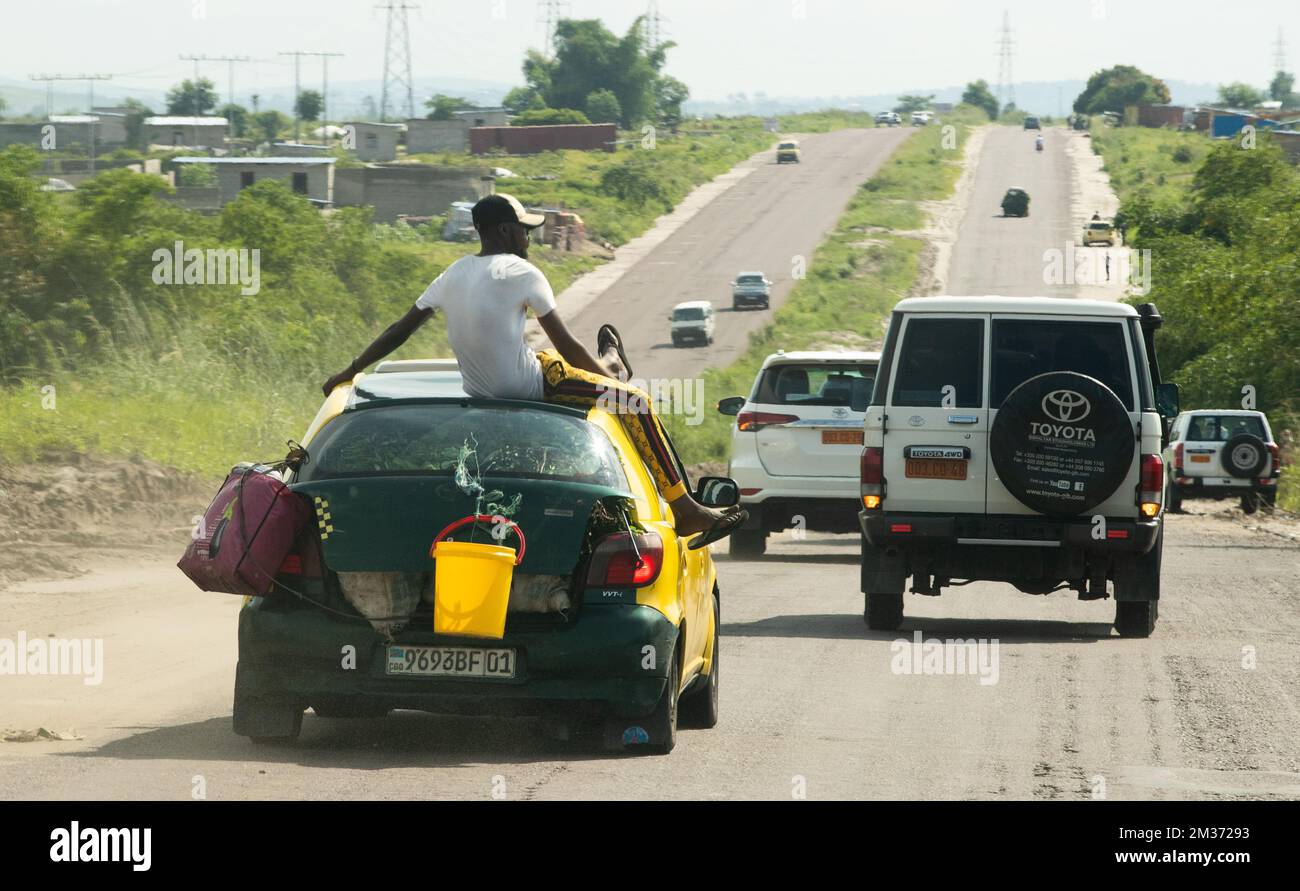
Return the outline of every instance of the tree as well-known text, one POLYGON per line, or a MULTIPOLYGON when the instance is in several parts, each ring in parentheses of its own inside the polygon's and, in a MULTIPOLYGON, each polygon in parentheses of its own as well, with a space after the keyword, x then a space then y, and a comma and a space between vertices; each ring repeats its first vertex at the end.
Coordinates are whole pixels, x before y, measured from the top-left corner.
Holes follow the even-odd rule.
POLYGON ((515 88, 506 93, 501 104, 511 113, 516 115, 526 111, 545 107, 545 101, 539 92, 531 86, 515 88))
POLYGON ((272 142, 276 140, 280 132, 287 126, 289 122, 286 116, 277 110, 268 110, 253 114, 250 119, 251 130, 260 135, 268 142, 272 142))
POLYGON ((557 24, 555 36, 556 47, 554 59, 547 59, 534 51, 528 52, 523 67, 526 81, 552 108, 585 109, 587 97, 597 90, 610 90, 618 100, 621 113, 620 124, 626 128, 653 117, 656 111, 655 90, 658 72, 670 43, 663 44, 650 53, 645 52, 642 17, 638 17, 623 37, 618 37, 598 20, 563 19, 557 24))
POLYGON ((913 112, 925 110, 929 108, 934 99, 934 95, 913 95, 909 94, 900 96, 897 103, 893 109, 894 112, 901 114, 909 114, 913 112))
POLYGON ((427 119, 439 121, 452 120, 454 112, 475 107, 472 103, 463 98, 437 93, 425 101, 425 107, 430 110, 427 119))
POLYGON ((1159 79, 1145 73, 1133 66, 1119 65, 1095 73, 1090 77, 1084 90, 1074 101, 1073 111, 1085 114, 1100 114, 1106 112, 1123 113, 1127 106, 1146 104, 1169 104, 1171 96, 1167 86, 1159 79))
POLYGON ((991 121, 998 118, 999 102, 989 88, 987 81, 981 79, 974 82, 968 83, 961 97, 961 102, 970 105, 983 109, 991 121))
POLYGON ((243 106, 233 103, 228 103, 218 109, 218 114, 229 121, 233 135, 238 138, 244 137, 247 129, 249 118, 249 112, 243 106))
POLYGON ((153 111, 141 101, 133 98, 128 98, 122 103, 126 110, 125 125, 128 145, 138 148, 144 148, 144 132, 143 123, 146 117, 153 116, 153 111))
POLYGON ((1284 71, 1277 71, 1269 86, 1269 95, 1272 100, 1288 103, 1292 96, 1295 84, 1295 75, 1284 71))
POLYGON ((299 95, 295 105, 295 112, 300 119, 309 122, 315 122, 319 117, 323 108, 323 98, 320 92, 312 90, 303 90, 299 95))
POLYGON ((167 114, 189 116, 202 116, 208 114, 217 105, 217 96, 213 82, 205 77, 197 80, 185 80, 166 94, 167 114))
POLYGON ((591 123, 590 119, 583 113, 574 109, 562 108, 541 108, 526 111, 516 116, 513 123, 519 126, 554 124, 587 124, 591 123))
POLYGON ((1251 109, 1259 105, 1263 100, 1263 94, 1248 84, 1241 82, 1235 82, 1225 85, 1221 85, 1218 90, 1220 103, 1231 108, 1251 109))
POLYGON ((682 105, 689 97, 689 89, 685 83, 671 76, 663 75, 656 80, 655 99, 659 123, 675 132, 682 120, 682 105))
POLYGON ((617 97, 612 91, 604 89, 594 91, 588 95, 585 105, 587 118, 594 123, 618 123, 622 117, 621 107, 617 97))

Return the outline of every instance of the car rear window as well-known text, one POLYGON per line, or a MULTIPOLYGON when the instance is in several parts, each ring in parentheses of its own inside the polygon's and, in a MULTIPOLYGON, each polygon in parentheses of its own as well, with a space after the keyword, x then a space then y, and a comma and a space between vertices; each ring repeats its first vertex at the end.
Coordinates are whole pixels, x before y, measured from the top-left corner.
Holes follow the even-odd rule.
POLYGON ((1196 415, 1190 419, 1186 440, 1193 442, 1225 442, 1232 437, 1243 433, 1253 435, 1263 440, 1268 440, 1262 419, 1257 416, 1228 416, 1196 415))
POLYGON ((1048 372, 1071 371, 1097 379, 1114 392, 1127 409, 1133 410, 1132 379, 1127 341, 1122 322, 1089 322, 1065 318, 1049 320, 1003 319, 993 321, 992 406, 998 407, 1014 389, 1026 380, 1048 372))
POLYGON ((892 401, 895 406, 941 407, 946 387, 952 387, 952 407, 981 407, 983 399, 982 368, 984 349, 984 320, 968 318, 933 318, 913 317, 908 320, 899 357, 892 401))
POLYGON ((673 311, 673 321, 685 321, 702 320, 704 317, 704 309, 700 307, 692 307, 688 308, 680 308, 673 311))
POLYGON ((849 406, 856 400, 863 406, 869 401, 876 374, 876 366, 872 364, 849 363, 843 364, 809 363, 805 364, 782 364, 771 366, 764 371, 757 386, 753 401, 762 404, 823 406, 849 406))
POLYGON ((512 476, 581 482, 627 490, 628 486, 617 452, 603 432, 582 418, 540 409, 497 407, 466 407, 459 403, 377 406, 345 413, 327 425, 309 447, 310 459, 299 475, 299 481, 371 475, 454 475, 461 464, 462 448, 472 449, 477 460, 477 471, 486 476, 512 476))
POLYGON ((738 283, 749 284, 762 284, 764 280, 762 275, 749 274, 738 276, 737 281, 738 283))

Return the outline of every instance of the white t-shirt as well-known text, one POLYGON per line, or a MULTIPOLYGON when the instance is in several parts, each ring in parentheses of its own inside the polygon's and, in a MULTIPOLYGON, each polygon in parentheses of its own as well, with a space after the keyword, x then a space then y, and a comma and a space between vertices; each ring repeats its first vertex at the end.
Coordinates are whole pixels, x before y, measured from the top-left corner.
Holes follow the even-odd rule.
POLYGON ((528 261, 509 253, 485 256, 467 255, 453 262, 428 287, 417 300, 415 306, 444 313, 449 341, 459 363, 466 393, 474 398, 543 399, 543 380, 540 365, 534 352, 527 346, 523 335, 527 308, 532 308, 539 318, 556 308, 553 292, 543 273, 528 261))

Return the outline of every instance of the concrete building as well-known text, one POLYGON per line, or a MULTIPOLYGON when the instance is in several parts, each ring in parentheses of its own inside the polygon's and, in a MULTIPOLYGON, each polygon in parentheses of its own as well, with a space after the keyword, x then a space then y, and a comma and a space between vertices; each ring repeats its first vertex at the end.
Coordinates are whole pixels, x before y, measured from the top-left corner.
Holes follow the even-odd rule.
POLYGON ((306 197, 318 205, 325 206, 333 203, 335 183, 334 158, 286 157, 176 157, 172 163, 179 165, 189 164, 210 165, 215 169, 217 178, 218 204, 223 206, 236 198, 240 190, 265 180, 281 181, 295 192, 306 197))
POLYGON ((501 107, 486 107, 469 109, 453 112, 453 117, 457 120, 465 122, 469 127, 500 126, 506 126, 510 123, 508 110, 501 107))
POLYGON ((277 157, 325 157, 330 155, 330 147, 322 145, 285 142, 272 143, 271 149, 277 157))
POLYGON ((146 145, 216 148, 224 148, 229 125, 225 117, 171 116, 154 116, 144 119, 143 138, 146 145))
POLYGON ((474 201, 494 191, 494 180, 486 169, 446 167, 414 164, 398 164, 389 166, 372 165, 364 167, 338 169, 335 175, 334 203, 338 206, 370 206, 374 208, 375 222, 393 223, 401 216, 425 217, 445 214, 455 201, 474 201))
POLYGON ((617 138, 617 129, 615 123, 601 124, 580 124, 492 127, 470 128, 470 151, 475 154, 483 154, 493 151, 503 151, 509 154, 529 154, 562 149, 614 151, 617 138))
POLYGON ((469 150, 469 123, 463 120, 434 121, 423 118, 414 118, 406 120, 406 154, 454 152, 464 152, 469 150))
POLYGON ((364 161, 392 161, 396 159, 397 145, 403 126, 396 124, 357 121, 345 123, 344 145, 352 150, 358 159, 364 161))

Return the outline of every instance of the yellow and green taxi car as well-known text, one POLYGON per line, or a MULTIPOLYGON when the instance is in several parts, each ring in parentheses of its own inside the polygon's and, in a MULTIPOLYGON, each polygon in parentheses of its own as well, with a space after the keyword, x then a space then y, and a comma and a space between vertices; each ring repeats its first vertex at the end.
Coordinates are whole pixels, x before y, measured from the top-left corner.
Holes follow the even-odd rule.
POLYGON ((1087 246, 1102 243, 1108 246, 1114 246, 1116 239, 1116 231, 1112 221, 1102 220, 1091 220, 1084 227, 1082 233, 1082 245, 1087 246))
MULTIPOLYGON (((684 725, 713 727, 718 717, 719 590, 710 551, 688 549, 644 464, 615 416, 600 408, 588 410, 536 402, 471 399, 465 395, 454 360, 387 362, 339 387, 326 399, 302 442, 310 456, 289 479, 291 489, 311 503, 317 518, 282 565, 270 593, 246 601, 239 618, 239 654, 234 696, 234 732, 261 741, 291 741, 299 736, 306 707, 323 717, 383 716, 392 708, 468 714, 529 714, 602 728, 606 747, 670 751, 675 744, 679 710, 684 725), (508 516, 527 542, 512 581, 503 637, 488 639, 435 633, 432 541, 451 523, 470 515, 508 516)), ((734 481, 708 477, 695 494, 701 502, 719 507, 739 500, 734 481)))
POLYGON ((798 142, 791 140, 779 142, 777 149, 777 163, 799 163, 801 159, 799 146, 798 142))

